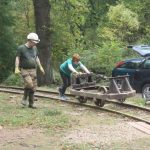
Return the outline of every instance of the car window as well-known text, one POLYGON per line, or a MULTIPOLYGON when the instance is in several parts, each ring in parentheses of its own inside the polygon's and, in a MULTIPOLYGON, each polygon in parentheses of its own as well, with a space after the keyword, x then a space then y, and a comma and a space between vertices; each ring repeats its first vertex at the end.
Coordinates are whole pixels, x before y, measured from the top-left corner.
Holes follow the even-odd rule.
POLYGON ((146 69, 150 69, 150 60, 146 60, 144 63, 143 68, 146 69))
POLYGON ((139 67, 140 63, 141 62, 128 62, 120 66, 120 68, 135 69, 137 69, 139 67))

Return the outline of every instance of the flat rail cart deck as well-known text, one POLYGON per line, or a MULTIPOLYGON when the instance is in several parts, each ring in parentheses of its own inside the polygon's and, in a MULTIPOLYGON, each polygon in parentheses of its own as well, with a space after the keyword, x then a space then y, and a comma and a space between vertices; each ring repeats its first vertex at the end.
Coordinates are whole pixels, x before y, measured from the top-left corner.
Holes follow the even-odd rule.
POLYGON ((129 75, 120 76, 116 77, 107 77, 108 82, 109 80, 109 85, 107 86, 102 86, 97 84, 96 82, 97 81, 93 79, 94 75, 95 74, 88 74, 84 73, 76 76, 77 75, 72 75, 71 80, 71 86, 70 93, 76 96, 80 103, 86 103, 88 99, 93 99, 94 102, 97 106, 102 107, 104 106, 106 100, 111 99, 115 99, 121 101, 119 102, 124 102, 126 98, 132 97, 135 96, 135 90, 133 90, 128 80, 129 75))

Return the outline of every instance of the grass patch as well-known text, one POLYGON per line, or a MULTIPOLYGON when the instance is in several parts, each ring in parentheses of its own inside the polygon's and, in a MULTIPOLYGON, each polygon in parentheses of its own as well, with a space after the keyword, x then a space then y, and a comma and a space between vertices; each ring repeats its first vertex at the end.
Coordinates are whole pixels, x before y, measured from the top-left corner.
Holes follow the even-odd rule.
POLYGON ((139 97, 140 98, 136 97, 132 97, 132 98, 127 99, 127 103, 128 102, 132 104, 138 105, 139 106, 143 106, 141 107, 145 106, 145 102, 144 99, 143 99, 139 97))
POLYGON ((62 148, 62 150, 94 150, 92 149, 96 150, 100 150, 98 148, 92 147, 94 146, 87 143, 75 144, 71 143, 73 144, 66 143, 68 144, 64 144, 62 148))
POLYGON ((0 97, 0 125, 10 127, 15 127, 22 126, 20 127, 27 126, 33 126, 45 128, 64 128, 68 126, 69 124, 69 119, 67 115, 66 115, 61 111, 56 108, 52 108, 44 107, 36 109, 32 109, 25 107, 27 108, 22 108, 20 104, 20 97, 15 98, 12 99, 9 94, 1 94, 0 97), (18 100, 16 99, 18 98, 18 100))
POLYGON ((57 110, 45 110, 44 113, 45 116, 54 116, 61 115, 63 113, 57 110))

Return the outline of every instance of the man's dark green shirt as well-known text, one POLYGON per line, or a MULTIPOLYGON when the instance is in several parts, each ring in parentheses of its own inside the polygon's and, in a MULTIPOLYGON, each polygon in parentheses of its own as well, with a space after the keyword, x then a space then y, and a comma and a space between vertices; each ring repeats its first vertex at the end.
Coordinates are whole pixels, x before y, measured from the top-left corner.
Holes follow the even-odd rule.
POLYGON ((36 64, 36 60, 38 53, 38 51, 36 47, 30 48, 29 48, 24 45, 22 45, 18 47, 17 51, 17 55, 20 59, 20 66, 18 67, 26 69, 31 69, 36 68, 37 62, 36 64))

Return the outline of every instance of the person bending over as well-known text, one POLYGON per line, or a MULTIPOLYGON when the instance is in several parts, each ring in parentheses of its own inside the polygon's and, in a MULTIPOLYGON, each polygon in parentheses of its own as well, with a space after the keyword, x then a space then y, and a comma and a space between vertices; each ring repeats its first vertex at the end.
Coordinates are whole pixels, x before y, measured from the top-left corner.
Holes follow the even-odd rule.
POLYGON ((60 65, 60 73, 63 83, 59 88, 60 89, 58 89, 61 100, 67 100, 67 97, 65 96, 65 92, 68 86, 69 87, 71 84, 71 73, 79 74, 81 73, 77 71, 76 68, 79 67, 85 72, 89 74, 90 74, 90 71, 81 63, 79 54, 74 54, 72 57, 72 58, 67 59, 65 62, 60 65))

